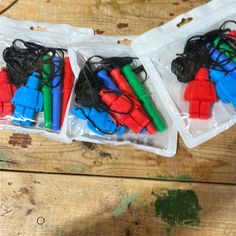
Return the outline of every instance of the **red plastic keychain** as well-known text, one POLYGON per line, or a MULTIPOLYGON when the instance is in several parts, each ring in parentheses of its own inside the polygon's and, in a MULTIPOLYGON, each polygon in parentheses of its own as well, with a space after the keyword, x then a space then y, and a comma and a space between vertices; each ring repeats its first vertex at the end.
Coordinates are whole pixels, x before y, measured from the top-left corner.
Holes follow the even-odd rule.
POLYGON ((217 97, 214 85, 210 80, 209 82, 209 72, 207 68, 203 67, 201 67, 195 75, 194 80, 189 83, 186 88, 184 94, 184 99, 190 101, 189 108, 190 119, 191 118, 198 118, 207 119, 211 117, 211 105, 217 101, 217 97))
POLYGON ((74 75, 71 66, 70 62, 69 57, 66 57, 64 60, 64 73, 63 90, 62 108, 61 115, 61 119, 60 126, 64 125, 63 124, 66 111, 67 106, 70 96, 73 85, 74 79, 74 75))
POLYGON ((0 116, 3 117, 7 115, 12 115, 13 113, 13 106, 11 103, 12 98, 16 90, 16 87, 10 83, 9 78, 7 73, 6 68, 2 68, 0 72, 0 116))

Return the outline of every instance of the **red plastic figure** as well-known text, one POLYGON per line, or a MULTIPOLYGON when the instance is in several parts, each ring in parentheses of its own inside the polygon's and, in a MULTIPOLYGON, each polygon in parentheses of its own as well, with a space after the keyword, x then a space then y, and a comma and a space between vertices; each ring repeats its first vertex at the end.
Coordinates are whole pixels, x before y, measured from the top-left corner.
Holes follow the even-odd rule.
POLYGON ((146 116, 149 121, 146 126, 146 128, 149 134, 155 134, 157 131, 155 127, 146 113, 142 106, 137 97, 130 86, 125 77, 122 73, 120 68, 116 67, 118 68, 113 69, 110 73, 113 79, 116 83, 119 88, 122 92, 124 94, 128 96, 132 101, 135 106, 143 115, 144 116, 146 116))
POLYGON ((130 101, 127 97, 123 96, 120 96, 115 93, 110 91, 111 90, 102 89, 99 93, 104 103, 105 103, 109 106, 110 110, 113 110, 117 112, 113 112, 109 111, 110 114, 117 120, 119 125, 125 125, 135 133, 140 133, 147 125, 150 122, 148 118, 142 112, 139 108, 138 110, 137 104, 133 104, 134 100, 130 101), (128 113, 129 114, 124 114, 124 113, 128 113))
POLYGON ((67 105, 70 97, 71 91, 73 86, 74 76, 71 66, 70 62, 69 57, 66 57, 64 61, 64 72, 63 89, 63 94, 62 105, 61 118, 60 127, 62 126, 64 121, 64 117, 66 112, 67 105))
POLYGON ((16 90, 15 86, 12 85, 9 81, 8 75, 5 67, 0 70, 0 117, 4 117, 7 115, 12 115, 13 113, 13 106, 11 103, 12 98, 16 90))
POLYGON ((198 118, 207 119, 211 117, 211 105, 217 101, 217 98, 215 88, 213 83, 209 81, 209 72, 207 68, 202 67, 199 70, 195 75, 194 80, 192 81, 188 84, 184 93, 184 99, 190 101, 189 109, 190 117, 191 118, 198 118))

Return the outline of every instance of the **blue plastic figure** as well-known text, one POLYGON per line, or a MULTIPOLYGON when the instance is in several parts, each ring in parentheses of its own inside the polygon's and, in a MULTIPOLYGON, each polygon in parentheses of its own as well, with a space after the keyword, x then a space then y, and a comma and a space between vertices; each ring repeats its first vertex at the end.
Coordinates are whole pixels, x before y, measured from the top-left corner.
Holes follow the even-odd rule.
POLYGON ((13 113, 14 118, 12 121, 19 124, 26 126, 32 126, 32 125, 34 121, 35 113, 41 111, 43 107, 43 98, 42 94, 39 90, 40 84, 40 80, 39 78, 40 74, 36 72, 33 72, 29 77, 26 86, 23 86, 18 89, 17 90, 12 100, 12 104, 15 106, 14 115, 13 113))
POLYGON ((73 107, 72 109, 72 113, 78 118, 85 120, 86 120, 88 116, 88 127, 94 132, 100 135, 104 135, 107 133, 113 134, 111 133, 116 132, 114 133, 118 135, 123 135, 125 131, 125 127, 123 126, 118 126, 117 128, 117 125, 112 119, 108 112, 100 112, 93 108, 83 107, 84 108, 78 107, 73 107), (99 129, 103 131, 104 132, 99 131, 99 129))
POLYGON ((228 74, 225 74, 225 72, 210 69, 210 77, 216 84, 216 91, 218 96, 222 102, 227 103, 232 103, 235 108, 236 108, 236 79, 232 77, 228 74))

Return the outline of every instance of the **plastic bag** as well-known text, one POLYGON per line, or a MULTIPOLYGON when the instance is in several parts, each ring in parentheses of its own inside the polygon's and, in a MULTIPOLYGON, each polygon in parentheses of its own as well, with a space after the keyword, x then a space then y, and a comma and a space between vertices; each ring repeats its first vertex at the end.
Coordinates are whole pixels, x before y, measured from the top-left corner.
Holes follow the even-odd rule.
MULTIPOLYGON (((232 126, 236 123, 236 112, 232 104, 226 104, 219 100, 218 102, 213 105, 212 112, 212 117, 209 119, 190 119, 188 111, 189 103, 183 100, 183 94, 187 84, 179 82, 171 70, 171 61, 175 58, 177 53, 182 53, 187 40, 192 36, 205 33, 220 27, 225 20, 236 20, 236 2, 233 0, 226 1, 214 0, 207 4, 203 5, 183 14, 166 24, 158 28, 153 29, 137 38, 133 42, 132 47, 136 52, 148 73, 152 82, 159 96, 176 126, 186 145, 190 148, 192 148, 212 138, 232 126), (181 26, 181 22, 189 22, 181 26)), ((231 25, 232 29, 235 29, 235 25, 231 25)))
MULTIPOLYGON (((61 121, 61 107, 60 102, 55 113, 57 117, 58 115, 55 127, 46 127, 43 108, 44 106, 43 98, 41 89, 44 87, 41 82, 41 78, 44 72, 45 79, 52 73, 55 79, 54 83, 48 92, 49 97, 52 90, 62 85, 63 70, 64 59, 55 54, 41 60, 36 61, 34 56, 37 56, 38 51, 35 50, 35 54, 31 53, 38 44, 46 47, 67 49, 71 45, 73 41, 79 42, 91 37, 93 37, 94 33, 93 29, 79 28, 63 24, 49 24, 30 21, 20 21, 11 19, 4 17, 0 17, 0 48, 1 52, 0 61, 1 65, 0 78, 1 104, 0 109, 1 116, 0 121, 0 129, 7 129, 15 132, 40 133, 45 135, 50 138, 57 139, 66 142, 73 141, 67 137, 65 125, 61 121), (19 56, 26 47, 34 57, 24 61, 24 66, 29 66, 29 62, 34 61, 42 63, 44 59, 47 62, 40 72, 34 72, 27 77, 24 84, 20 83, 16 83, 20 77, 19 65, 14 61, 13 63, 11 55, 19 57, 18 63, 23 58, 19 56), (13 85, 13 77, 10 77, 10 69, 14 67, 14 72, 19 71, 18 73, 11 73, 16 79, 13 85), (4 57, 5 61, 3 58, 3 50, 14 45, 13 51, 5 51, 4 57), (53 55, 59 60, 51 60, 53 55), (6 58, 9 65, 6 69, 6 58), (50 66, 51 72, 47 71, 50 66), (51 65, 59 65, 54 67, 51 65), (31 42, 26 44, 25 42, 31 42)), ((58 100, 62 99, 62 87, 56 95, 58 100)), ((65 50, 61 50, 65 56, 68 52, 65 50)), ((64 109, 66 117, 67 112, 66 105, 64 109)), ((32 63, 32 69, 36 66, 32 63)), ((67 99, 70 100, 70 93, 67 99)))
MULTIPOLYGON (((73 107, 78 105, 75 101, 75 95, 73 92, 73 97, 70 104, 69 113, 67 117, 67 130, 68 136, 76 140, 115 145, 130 144, 136 148, 139 149, 151 152, 168 157, 175 155, 177 143, 177 131, 166 111, 165 107, 153 87, 152 81, 148 77, 144 84, 145 88, 151 96, 153 102, 162 116, 167 127, 167 130, 163 132, 158 132, 154 135, 150 135, 146 133, 136 134, 130 131, 126 131, 123 135, 99 135, 88 127, 88 122, 85 118, 84 120, 77 117, 73 114, 73 107)), ((136 57, 135 53, 129 45, 125 45, 117 42, 123 41, 124 37, 114 37, 94 36, 93 38, 86 42, 75 44, 69 50, 69 54, 72 64, 72 68, 76 78, 78 78, 82 69, 83 69, 88 58, 97 55, 107 58, 108 57, 136 57)), ((127 35, 126 39, 133 39, 133 37, 128 37, 127 35)))

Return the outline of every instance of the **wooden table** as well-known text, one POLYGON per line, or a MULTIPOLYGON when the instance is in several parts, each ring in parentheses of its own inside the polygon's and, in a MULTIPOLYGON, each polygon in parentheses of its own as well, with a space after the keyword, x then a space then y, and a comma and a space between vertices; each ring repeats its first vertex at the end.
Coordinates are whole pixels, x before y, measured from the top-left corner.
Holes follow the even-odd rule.
MULTIPOLYGON (((187 149, 179 137, 178 153, 176 157, 168 159, 142 151, 138 151, 128 146, 114 147, 106 145, 99 145, 83 142, 74 142, 68 145, 53 141, 34 135, 13 134, 6 132, 0 132, 0 166, 1 170, 0 235, 61 235, 65 236, 84 235, 122 235, 126 236, 137 235, 236 235, 236 126, 195 149, 187 149)), ((116 35, 121 34, 140 34, 152 28, 160 25, 180 14, 207 1, 203 0, 88 0, 20 0, 3 15, 18 19, 32 19, 45 22, 60 23, 66 23, 86 27, 93 27, 98 34, 116 35)), ((2 0, 0 4, 0 9, 9 4, 10 0, 2 0)))

